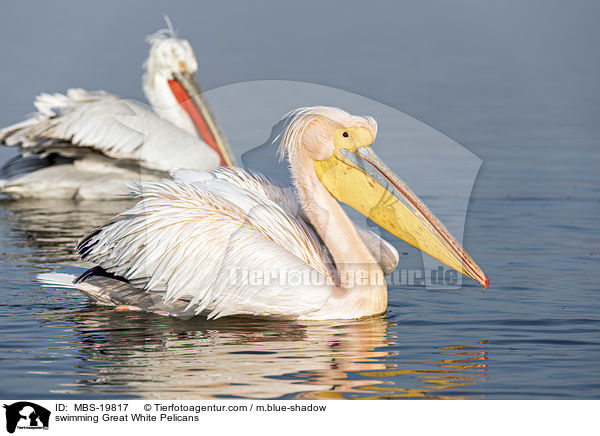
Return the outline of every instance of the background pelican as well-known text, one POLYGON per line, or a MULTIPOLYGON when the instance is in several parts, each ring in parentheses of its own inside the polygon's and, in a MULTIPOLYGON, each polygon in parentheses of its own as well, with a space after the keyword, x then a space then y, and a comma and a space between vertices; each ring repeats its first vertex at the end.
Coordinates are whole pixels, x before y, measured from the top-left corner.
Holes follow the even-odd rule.
MULTIPOLYGON (((377 126, 373 118, 353 116, 338 108, 314 107, 295 110, 282 138, 280 152, 287 155, 297 197, 263 177, 237 168, 223 168, 210 173, 200 173, 188 170, 175 173, 175 180, 141 184, 135 194, 143 198, 138 204, 115 218, 113 222, 88 234, 79 243, 77 249, 83 259, 98 264, 73 281, 74 276, 58 273, 42 274, 40 278, 48 284, 76 287, 102 304, 117 306, 124 305, 159 313, 183 316, 207 312, 210 318, 231 315, 249 315, 306 319, 352 319, 383 313, 387 306, 387 288, 384 278, 384 258, 363 239, 337 200, 348 204, 397 236, 487 287, 489 280, 455 239, 399 178, 381 163, 370 147, 376 138, 377 126), (235 272, 261 273, 262 280, 242 280, 235 272)), ((398 255, 390 245, 386 251, 393 251, 396 266, 398 255)))
POLYGON ((183 166, 200 170, 210 170, 222 165, 234 165, 234 159, 227 142, 210 110, 196 79, 197 63, 189 41, 176 38, 169 22, 169 29, 160 31, 148 38, 151 47, 145 66, 143 90, 154 111, 106 92, 71 89, 65 94, 40 94, 34 104, 38 112, 24 121, 0 130, 0 142, 10 146, 19 145, 23 153, 4 165, 0 172, 0 189, 11 197, 105 199, 117 199, 116 194, 128 192, 124 182, 140 179, 140 171, 145 180, 157 179, 171 169, 183 166))

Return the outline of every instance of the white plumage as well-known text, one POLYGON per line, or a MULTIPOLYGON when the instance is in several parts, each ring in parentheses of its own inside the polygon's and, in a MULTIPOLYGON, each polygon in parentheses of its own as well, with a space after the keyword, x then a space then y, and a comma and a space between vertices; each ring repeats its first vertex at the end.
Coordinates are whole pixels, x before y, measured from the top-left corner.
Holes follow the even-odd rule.
POLYGON ((282 188, 263 177, 232 168, 223 168, 209 174, 197 174, 192 183, 182 181, 175 173, 176 180, 142 184, 133 193, 142 199, 138 204, 118 217, 116 221, 83 239, 77 247, 84 259, 99 265, 116 275, 124 277, 135 287, 163 294, 166 302, 187 301, 197 314, 207 309, 211 317, 239 314, 250 314, 260 316, 297 316, 319 309, 331 294, 333 277, 328 265, 330 261, 319 239, 303 220, 289 213, 290 203, 282 188), (292 286, 278 283, 286 274, 319 275, 316 286, 292 286), (269 286, 243 279, 243 271, 280 273, 269 286), (259 187, 250 191, 245 187, 259 187))
MULTIPOLYGON (((192 76, 196 73, 197 64, 189 42, 175 37, 171 31, 162 31, 148 38, 151 46, 143 81, 145 93, 154 110, 103 91, 88 91, 81 89, 69 89, 66 94, 40 94, 34 104, 38 112, 24 121, 0 130, 0 141, 9 146, 20 146, 23 155, 7 163, 0 173, 0 186, 5 193, 13 197, 61 197, 110 199, 127 192, 125 183, 140 180, 160 180, 160 176, 152 171, 166 172, 177 167, 210 170, 219 166, 219 155, 200 138, 192 120, 178 102, 169 83, 177 73, 192 76)), ((189 92, 192 97, 200 98, 192 92, 200 93, 199 88, 189 92)))
MULTIPOLYGON (((174 180, 139 184, 132 189, 140 201, 108 224, 93 231, 78 242, 77 251, 83 259, 97 265, 80 276, 72 285, 101 303, 179 316, 205 313, 210 318, 232 315, 310 319, 350 319, 380 314, 387 308, 387 286, 383 277, 397 266, 398 254, 391 245, 372 233, 357 228, 337 201, 343 201, 400 237, 451 263, 456 256, 461 259, 465 273, 487 285, 487 278, 470 257, 403 182, 378 160, 371 147, 378 129, 373 118, 352 116, 338 108, 314 107, 292 112, 280 148, 288 156, 295 193, 262 176, 236 168, 222 168, 206 174, 187 170, 174 171, 174 180)), ((43 282, 65 286, 65 277, 52 274, 41 276, 43 282)))

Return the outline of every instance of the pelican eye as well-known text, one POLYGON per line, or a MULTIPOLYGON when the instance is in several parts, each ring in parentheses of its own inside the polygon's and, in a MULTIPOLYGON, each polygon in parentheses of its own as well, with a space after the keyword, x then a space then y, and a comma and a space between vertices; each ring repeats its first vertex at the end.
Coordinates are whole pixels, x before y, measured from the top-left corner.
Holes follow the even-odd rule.
POLYGON ((343 137, 347 137, 345 138, 349 137, 349 133, 347 132, 343 132, 343 137))

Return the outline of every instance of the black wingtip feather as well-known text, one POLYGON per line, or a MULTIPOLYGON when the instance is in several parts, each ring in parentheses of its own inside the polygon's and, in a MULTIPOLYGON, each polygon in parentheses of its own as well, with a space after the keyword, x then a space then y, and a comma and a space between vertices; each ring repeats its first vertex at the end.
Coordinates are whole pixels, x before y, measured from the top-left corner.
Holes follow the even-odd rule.
POLYGON ((0 168, 0 179, 7 180, 48 167, 68 163, 72 163, 74 159, 67 158, 54 154, 42 157, 34 154, 27 156, 19 155, 14 157, 3 164, 0 168))
POLYGON ((73 283, 75 284, 83 282, 92 277, 100 276, 109 278, 121 281, 126 283, 130 283, 127 279, 121 276, 116 275, 107 271, 103 268, 99 266, 95 266, 87 270, 75 279, 73 283))
POLYGON ((75 248, 76 252, 81 255, 82 259, 85 259, 87 255, 91 252, 94 247, 99 241, 93 241, 91 240, 101 232, 102 228, 96 228, 89 233, 80 240, 75 248))

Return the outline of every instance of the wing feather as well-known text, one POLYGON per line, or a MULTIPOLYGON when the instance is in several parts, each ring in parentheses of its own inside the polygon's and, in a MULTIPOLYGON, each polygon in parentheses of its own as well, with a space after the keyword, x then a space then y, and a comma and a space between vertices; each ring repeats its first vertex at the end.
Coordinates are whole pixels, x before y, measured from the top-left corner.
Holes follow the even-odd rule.
POLYGON ((233 185, 243 189, 263 196, 276 203, 292 216, 300 216, 306 221, 301 210, 298 206, 298 202, 296 196, 291 187, 286 186, 259 173, 236 167, 229 167, 227 168, 219 168, 214 171, 208 172, 202 172, 191 169, 178 169, 171 171, 171 176, 176 180, 191 184, 202 184, 209 180, 223 180, 233 185))
MULTIPOLYGON (((298 205, 295 194, 290 187, 286 187, 279 183, 268 178, 261 174, 237 168, 220 169, 210 172, 201 172, 193 170, 176 170, 171 172, 173 179, 192 184, 197 183, 201 184, 211 179, 224 180, 240 188, 253 192, 257 192, 279 205, 290 215, 300 217, 303 221, 308 222, 307 218, 298 205)), ((385 274, 391 274, 398 265, 399 257, 397 250, 380 235, 370 230, 363 225, 355 223, 359 235, 382 268, 385 274)))
POLYGON ((66 95, 58 94, 40 94, 34 104, 38 112, 24 121, 0 130, 0 141, 9 146, 19 145, 25 154, 36 154, 44 156, 54 153, 69 157, 79 157, 91 152, 100 153, 110 158, 132 160, 140 163, 147 168, 166 171, 182 166, 204 170, 215 169, 219 164, 219 159, 216 153, 199 138, 184 131, 141 105, 102 91, 88 91, 81 89, 69 89, 66 95))
MULTIPOLYGON (((198 313, 207 311, 211 317, 239 314, 296 316, 318 310, 332 294, 332 272, 330 259, 314 233, 304 222, 264 195, 264 190, 250 191, 228 181, 240 176, 242 169, 219 169, 220 178, 211 173, 203 181, 192 184, 179 180, 140 184, 133 193, 142 200, 100 230, 94 231, 80 241, 77 249, 84 259, 96 263, 109 272, 125 278, 133 285, 164 296, 165 302, 184 301, 198 313), (300 279, 293 283, 289 280, 291 276, 312 278, 312 284, 300 279), (260 275, 258 282, 247 276, 260 275)), ((249 179, 253 175, 246 173, 242 177, 249 179)))

